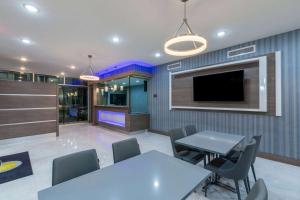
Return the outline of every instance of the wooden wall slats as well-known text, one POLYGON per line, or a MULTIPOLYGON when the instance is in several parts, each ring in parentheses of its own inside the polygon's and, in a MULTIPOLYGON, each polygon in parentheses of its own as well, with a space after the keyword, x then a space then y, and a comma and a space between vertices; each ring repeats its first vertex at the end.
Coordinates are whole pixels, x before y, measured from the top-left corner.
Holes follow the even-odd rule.
POLYGON ((24 124, 8 126, 0 126, 0 140, 3 139, 7 139, 11 138, 28 136, 41 134, 48 133, 52 133, 56 132, 56 123, 55 121, 53 122, 47 122, 32 124, 24 124))
POLYGON ((56 120, 57 116, 56 117, 57 113, 56 109, 49 109, 45 110, 27 110, 21 111, 23 110, 4 111, 0 111, 0 120, 1 124, 6 124, 17 123, 26 122, 41 121, 52 120, 56 120))
POLYGON ((26 82, 8 81, 4 80, 6 81, 0 81, 0 94, 39 94, 56 95, 56 84, 50 83, 38 83, 26 82))
POLYGON ((45 97, 41 96, 1 96, 0 94, 0 109, 5 109, 24 108, 37 108, 52 107, 56 107, 56 96, 45 97))
POLYGON ((56 132, 58 137, 59 132, 58 125, 58 102, 57 98, 58 90, 58 86, 54 84, 23 82, 0 80, 0 139, 5 139, 33 135, 56 132))

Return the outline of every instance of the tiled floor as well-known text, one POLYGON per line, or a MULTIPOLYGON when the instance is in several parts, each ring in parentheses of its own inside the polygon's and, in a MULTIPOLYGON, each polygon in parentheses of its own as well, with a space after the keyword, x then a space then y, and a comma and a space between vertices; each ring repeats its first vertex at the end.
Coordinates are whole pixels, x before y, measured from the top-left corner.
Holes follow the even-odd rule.
MULTIPOLYGON (((31 159, 34 175, 3 184, 0 184, 0 200, 4 199, 11 200, 37 200, 37 191, 51 186, 52 160, 57 157, 74 152, 92 148, 96 148, 100 161, 101 168, 108 166, 113 164, 111 145, 114 142, 130 137, 136 137, 140 145, 142 153, 154 149, 172 155, 171 145, 168 137, 148 132, 143 133, 132 136, 128 136, 124 134, 98 127, 94 127, 87 124, 77 124, 75 125, 65 125, 60 127, 60 137, 56 138, 54 134, 43 135, 18 139, 4 140, 0 141, 0 156, 26 151, 29 151, 31 159)), ((269 200, 277 200, 281 199, 292 200, 300 199, 300 168, 276 162, 258 158, 255 165, 258 177, 263 178, 266 182, 269 192, 269 200)), ((230 192, 214 186, 209 188, 208 195, 208 199, 236 199, 236 195, 230 192)), ((192 194, 188 199, 205 199, 199 188, 198 194, 192 194)), ((252 175, 249 179, 253 180, 252 175)), ((242 195, 245 196, 245 191, 242 195)))

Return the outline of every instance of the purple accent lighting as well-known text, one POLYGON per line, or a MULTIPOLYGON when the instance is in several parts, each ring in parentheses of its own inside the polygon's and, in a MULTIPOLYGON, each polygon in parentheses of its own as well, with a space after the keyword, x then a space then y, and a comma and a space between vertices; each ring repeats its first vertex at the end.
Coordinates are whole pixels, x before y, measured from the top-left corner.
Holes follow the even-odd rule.
POLYGON ((117 126, 124 127, 125 127, 125 113, 123 112, 118 112, 102 110, 98 110, 98 121, 101 122, 117 126))
POLYGON ((130 71, 144 72, 147 73, 152 74, 152 71, 154 66, 150 64, 140 61, 126 61, 108 67, 96 73, 100 78, 105 78, 118 74, 130 71))

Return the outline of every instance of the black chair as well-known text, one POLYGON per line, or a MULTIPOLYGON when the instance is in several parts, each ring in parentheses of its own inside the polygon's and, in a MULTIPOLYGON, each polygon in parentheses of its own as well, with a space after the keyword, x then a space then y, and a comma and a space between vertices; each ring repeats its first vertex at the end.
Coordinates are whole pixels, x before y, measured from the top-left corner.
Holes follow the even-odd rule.
MULTIPOLYGON (((255 152, 253 156, 253 159, 251 164, 251 168, 253 175, 255 181, 257 181, 254 165, 256 158, 257 153, 260 145, 261 139, 262 136, 260 135, 256 135, 258 136, 253 136, 252 139, 254 139, 256 141, 256 145, 255 152)), ((234 150, 229 153, 229 156, 225 157, 228 159, 232 161, 232 162, 236 162, 240 155, 243 151, 242 149, 240 150, 234 150)))
POLYGON ((197 130, 195 125, 188 125, 184 127, 185 129, 186 136, 189 136, 194 134, 197 133, 197 130))
POLYGON ((140 150, 139 145, 136 138, 130 138, 132 139, 128 139, 118 142, 112 144, 113 153, 114 163, 116 163, 127 159, 141 154, 140 150))
POLYGON ((251 190, 246 199, 247 200, 268 200, 268 192, 265 184, 263 180, 262 179, 258 179, 251 190))
POLYGON ((196 151, 186 147, 185 146, 176 144, 175 141, 185 137, 185 135, 183 129, 179 128, 177 129, 175 129, 168 131, 169 136, 170 136, 172 148, 174 155, 177 158, 183 160, 192 164, 196 164, 203 160, 205 161, 205 154, 204 154, 201 152, 196 151))
POLYGON ((244 151, 240 156, 237 162, 235 163, 232 162, 223 158, 217 158, 213 160, 212 161, 212 162, 205 166, 205 168, 213 172, 218 176, 234 180, 235 185, 237 194, 238 195, 238 199, 241 200, 240 192, 238 182, 239 180, 243 180, 245 185, 246 191, 249 192, 250 188, 248 177, 248 173, 252 162, 253 156, 255 152, 256 142, 255 140, 252 140, 246 147, 244 151))
POLYGON ((52 178, 52 186, 56 185, 58 184, 69 180, 100 169, 99 162, 95 148, 90 150, 83 151, 76 153, 75 153, 54 159, 53 161, 52 178))

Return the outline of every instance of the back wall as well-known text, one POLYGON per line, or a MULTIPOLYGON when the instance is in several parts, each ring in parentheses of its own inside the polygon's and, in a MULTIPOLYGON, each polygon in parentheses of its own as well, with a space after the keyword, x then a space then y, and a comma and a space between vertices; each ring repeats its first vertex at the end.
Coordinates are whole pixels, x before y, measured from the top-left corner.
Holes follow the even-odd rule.
POLYGON ((248 141, 254 135, 263 134, 260 151, 288 157, 296 159, 300 159, 300 68, 300 29, 289 32, 254 41, 232 47, 203 54, 181 60, 182 67, 177 71, 202 67, 209 65, 261 56, 265 54, 280 51, 282 52, 282 117, 278 117, 252 113, 244 113, 217 111, 195 110, 169 110, 169 72, 166 64, 155 67, 153 74, 153 78, 149 81, 149 98, 150 126, 151 130, 164 131, 175 128, 183 127, 188 124, 195 124, 199 130, 211 130, 231 133, 241 135, 245 135, 248 141), (256 44, 256 53, 228 59, 226 51, 246 46, 251 45, 256 44), (157 97, 153 96, 157 93, 157 97))

